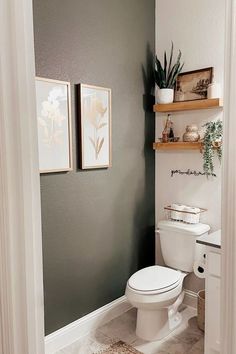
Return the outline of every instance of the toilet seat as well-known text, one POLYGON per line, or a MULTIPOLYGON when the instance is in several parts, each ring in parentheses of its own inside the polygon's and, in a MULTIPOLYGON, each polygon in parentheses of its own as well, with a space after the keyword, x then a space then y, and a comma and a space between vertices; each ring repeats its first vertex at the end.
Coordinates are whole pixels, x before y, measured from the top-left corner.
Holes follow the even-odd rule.
POLYGON ((183 278, 181 272, 173 269, 161 266, 152 266, 140 270, 131 276, 128 282, 129 288, 138 293, 148 295, 164 293, 169 291, 177 287, 183 278))

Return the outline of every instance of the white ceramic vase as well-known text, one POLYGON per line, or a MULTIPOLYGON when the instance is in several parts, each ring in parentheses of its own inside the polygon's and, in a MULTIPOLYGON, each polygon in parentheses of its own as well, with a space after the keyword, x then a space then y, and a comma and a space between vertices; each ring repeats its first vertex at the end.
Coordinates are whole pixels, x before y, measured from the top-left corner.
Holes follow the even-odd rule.
POLYGON ((157 103, 161 104, 165 104, 172 103, 174 99, 174 90, 172 89, 167 88, 157 89, 157 103))
POLYGON ((221 98, 221 87, 219 83, 211 83, 213 84, 209 84, 207 91, 207 98, 211 99, 216 98, 221 98))

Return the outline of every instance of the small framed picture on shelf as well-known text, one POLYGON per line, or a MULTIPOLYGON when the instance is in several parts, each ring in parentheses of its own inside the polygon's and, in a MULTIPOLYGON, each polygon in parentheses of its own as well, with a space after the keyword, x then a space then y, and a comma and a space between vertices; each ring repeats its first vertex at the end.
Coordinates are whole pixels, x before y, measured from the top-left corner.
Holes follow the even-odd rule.
POLYGON ((207 97, 207 90, 208 86, 212 83, 213 75, 213 67, 210 67, 202 69, 187 72, 179 74, 177 78, 175 89, 174 102, 188 101, 206 99, 207 97))
POLYGON ((111 95, 111 89, 102 87, 80 84, 79 94, 80 98, 80 110, 79 114, 80 118, 80 125, 81 141, 80 152, 81 150, 80 165, 81 169, 95 169, 111 167, 111 95))

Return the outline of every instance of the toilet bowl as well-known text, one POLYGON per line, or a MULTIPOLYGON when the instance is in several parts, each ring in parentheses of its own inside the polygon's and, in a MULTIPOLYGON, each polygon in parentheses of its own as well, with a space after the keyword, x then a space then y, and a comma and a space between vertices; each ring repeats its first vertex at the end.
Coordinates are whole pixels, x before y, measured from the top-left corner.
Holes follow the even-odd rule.
POLYGON ((183 281, 186 275, 193 271, 193 266, 196 255, 196 238, 200 236, 208 233, 210 229, 209 225, 203 224, 193 224, 189 225, 176 221, 163 220, 158 223, 158 233, 160 237, 161 250, 166 265, 165 267, 156 265, 142 269, 131 276, 127 283, 125 294, 132 305, 137 308, 137 315, 136 332, 137 336, 145 340, 150 341, 160 340, 170 334, 181 322, 181 314, 177 311, 183 300, 184 296, 183 285, 183 281))
POLYGON ((180 272, 166 267, 158 266, 152 266, 143 269, 135 273, 129 280, 126 287, 126 296, 132 305, 137 308, 137 315, 136 334, 141 338, 145 340, 152 341, 159 340, 165 337, 181 323, 181 316, 178 312, 179 304, 182 303, 182 290, 183 280, 186 274, 180 272))

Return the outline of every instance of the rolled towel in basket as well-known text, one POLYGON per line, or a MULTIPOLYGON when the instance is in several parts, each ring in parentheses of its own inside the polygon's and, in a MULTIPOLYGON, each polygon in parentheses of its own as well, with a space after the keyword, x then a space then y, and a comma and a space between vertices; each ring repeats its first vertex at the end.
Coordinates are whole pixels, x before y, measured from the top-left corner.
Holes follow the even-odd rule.
POLYGON ((177 204, 171 204, 171 209, 174 209, 172 210, 171 211, 171 219, 174 220, 179 221, 183 221, 183 215, 182 211, 185 209, 185 205, 177 204))
POLYGON ((183 216, 183 221, 190 224, 195 224, 199 223, 200 219, 200 211, 202 211, 198 208, 192 207, 185 207, 184 211, 187 211, 187 213, 183 213, 184 217, 183 216))

